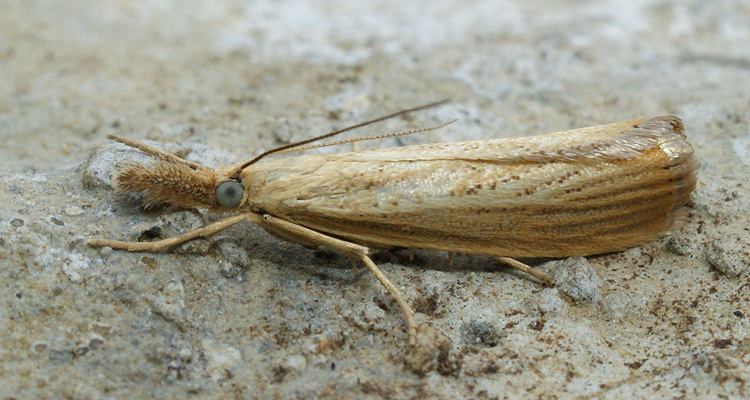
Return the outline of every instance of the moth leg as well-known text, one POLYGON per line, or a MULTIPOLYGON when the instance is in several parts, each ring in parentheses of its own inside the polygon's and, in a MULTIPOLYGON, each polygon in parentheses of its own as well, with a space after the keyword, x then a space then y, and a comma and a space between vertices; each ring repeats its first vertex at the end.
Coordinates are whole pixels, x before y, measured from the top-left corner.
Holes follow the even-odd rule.
POLYGON ((530 275, 549 286, 554 286, 554 279, 550 276, 529 266, 514 259, 507 257, 500 257, 498 256, 494 258, 503 263, 511 267, 530 275))
POLYGON ((213 235, 238 223, 244 221, 259 223, 263 219, 260 215, 253 213, 246 213, 226 218, 207 225, 189 232, 173 237, 151 242, 132 242, 104 239, 92 239, 88 241, 88 245, 94 247, 108 247, 119 250, 125 250, 131 252, 156 252, 188 241, 200 237, 207 237, 213 235))
POLYGON ((415 314, 413 310, 406 301, 399 289, 394 285, 368 256, 364 254, 360 254, 359 257, 387 290, 396 301, 405 316, 407 323, 407 329, 409 344, 412 346, 416 345, 417 323, 416 325, 415 314))
POLYGON ((415 313, 409 305, 401 292, 385 275, 369 257, 370 250, 366 247, 329 236, 302 226, 301 226, 267 214, 263 216, 264 221, 261 226, 270 226, 276 229, 286 231, 289 235, 302 237, 306 241, 316 243, 353 257, 359 258, 376 277, 396 301, 405 316, 410 345, 416 345, 417 325, 415 319, 415 313))

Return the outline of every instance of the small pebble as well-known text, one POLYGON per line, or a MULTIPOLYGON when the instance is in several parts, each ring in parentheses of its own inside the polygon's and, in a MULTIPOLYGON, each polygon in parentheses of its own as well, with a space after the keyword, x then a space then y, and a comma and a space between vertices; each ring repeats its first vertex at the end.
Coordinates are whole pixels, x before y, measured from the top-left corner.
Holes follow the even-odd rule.
POLYGON ((502 332, 498 331, 492 324, 482 321, 471 321, 469 324, 465 324, 462 328, 462 333, 466 342, 470 344, 480 344, 489 347, 494 347, 499 344, 503 335, 502 332))
POLYGON ((48 345, 46 342, 42 341, 36 341, 32 344, 31 349, 31 351, 35 354, 41 354, 48 349, 48 345))
POLYGON ((114 251, 111 247, 105 246, 100 249, 100 255, 103 257, 107 257, 111 255, 114 251))
POLYGON ((160 237, 162 232, 162 228, 160 226, 156 225, 146 230, 142 231, 138 239, 138 241, 147 241, 159 238, 160 237))
POLYGON ((95 333, 99 335, 104 336, 108 335, 111 330, 111 326, 105 323, 99 322, 92 324, 92 329, 95 333))
POLYGON ((96 350, 104 343, 104 339, 100 336, 95 334, 94 335, 93 334, 89 340, 88 345, 88 347, 92 350, 96 350))
POLYGON ((284 361, 284 367, 285 367, 291 370, 299 371, 303 370, 306 366, 306 360, 304 356, 300 355, 293 355, 287 357, 284 361))
POLYGON ((689 255, 694 253, 698 248, 697 240, 691 236, 683 235, 674 235, 669 238, 667 245, 667 249, 675 254, 683 256, 689 255))
POLYGON ((76 356, 81 356, 85 355, 88 351, 89 350, 88 346, 84 345, 78 345, 80 346, 76 346, 73 350, 73 354, 76 356))
POLYGON ((191 359, 192 357, 192 351, 188 348, 184 348, 179 351, 179 356, 183 361, 187 361, 191 359))
POLYGON ((16 227, 20 227, 24 226, 24 220, 19 218, 15 218, 10 221, 10 225, 16 227))
POLYGON ((707 248, 706 258, 709 264, 722 273, 728 276, 737 277, 743 276, 748 273, 750 262, 750 246, 742 240, 732 237, 728 237, 716 240, 707 248))
POLYGON ((581 303, 592 303, 596 302, 600 299, 601 295, 599 291, 602 284, 602 280, 584 257, 571 257, 561 261, 552 261, 559 265, 555 270, 555 279, 558 289, 574 300, 581 303))

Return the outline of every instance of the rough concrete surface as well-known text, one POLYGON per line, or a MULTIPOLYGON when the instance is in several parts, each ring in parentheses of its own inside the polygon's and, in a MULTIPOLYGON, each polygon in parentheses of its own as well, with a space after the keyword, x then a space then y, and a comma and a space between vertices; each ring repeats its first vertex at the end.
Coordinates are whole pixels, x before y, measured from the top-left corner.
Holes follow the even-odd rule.
POLYGON ((117 399, 122 398, 450 398, 495 399, 514 398, 747 398, 750 394, 750 230, 750 3, 743 1, 431 1, 157 1, 0 1, 0 362, 1 398, 117 399), (528 260, 558 280, 548 289, 488 258, 432 252, 382 251, 374 258, 416 309, 422 329, 420 354, 408 350, 404 320, 395 302, 364 268, 353 270, 349 259, 329 251, 316 251, 275 239, 257 227, 242 225, 157 255, 88 248, 88 237, 136 240, 171 236, 200 226, 221 216, 159 209, 143 211, 137 198, 114 193, 110 176, 119 162, 145 156, 106 141, 107 132, 149 141, 189 159, 214 166, 248 158, 264 150, 393 111, 447 97, 451 104, 366 128, 346 137, 395 132, 458 118, 458 122, 435 132, 361 144, 363 148, 443 141, 518 136, 666 114, 680 115, 700 161, 699 181, 685 223, 674 235, 620 253, 566 260, 528 260))

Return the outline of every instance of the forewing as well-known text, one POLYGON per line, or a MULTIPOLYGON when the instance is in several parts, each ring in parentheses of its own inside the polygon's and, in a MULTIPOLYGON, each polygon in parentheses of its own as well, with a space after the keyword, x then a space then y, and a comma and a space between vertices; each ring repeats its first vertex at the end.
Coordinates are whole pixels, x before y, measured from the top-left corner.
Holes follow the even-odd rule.
POLYGON ((274 162, 262 189, 265 199, 260 206, 265 212, 331 235, 370 245, 430 248, 450 251, 510 256, 559 256, 582 255, 621 250, 658 237, 670 229, 694 186, 696 165, 691 146, 685 142, 680 121, 674 117, 661 117, 648 120, 613 124, 528 138, 433 144, 326 156, 297 157, 294 164, 274 162))

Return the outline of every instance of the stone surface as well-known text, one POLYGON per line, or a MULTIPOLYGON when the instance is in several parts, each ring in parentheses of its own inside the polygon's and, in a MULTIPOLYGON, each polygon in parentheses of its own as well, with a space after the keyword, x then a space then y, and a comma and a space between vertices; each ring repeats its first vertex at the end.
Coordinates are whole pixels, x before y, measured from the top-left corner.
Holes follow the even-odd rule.
MULTIPOLYGON (((750 291, 747 284, 747 228, 750 224, 750 45, 750 4, 739 1, 465 1, 407 2, 275 1, 241 2, 222 0, 192 2, 46 0, 0 2, 0 303, 0 393, 9 398, 428 398, 747 398, 750 375, 750 291), (547 289, 487 258, 417 251, 413 261, 405 251, 380 252, 375 259, 415 308, 424 333, 416 349, 407 347, 405 323, 396 304, 365 269, 352 270, 350 260, 328 251, 315 251, 280 241, 256 227, 242 225, 164 253, 140 254, 87 247, 87 238, 169 237, 222 217, 161 209, 143 211, 137 197, 114 194, 111 175, 119 162, 149 158, 106 140, 108 132, 148 141, 191 160, 214 166, 250 158, 264 150, 443 97, 453 99, 449 105, 368 127, 345 137, 360 137, 429 126, 456 118, 458 122, 434 132, 360 143, 362 148, 527 135, 670 113, 682 117, 701 164, 699 182, 683 224, 672 236, 620 253, 563 261, 558 271, 544 260, 530 261, 561 281, 547 289)), ((316 151, 351 150, 350 144, 316 151)))

